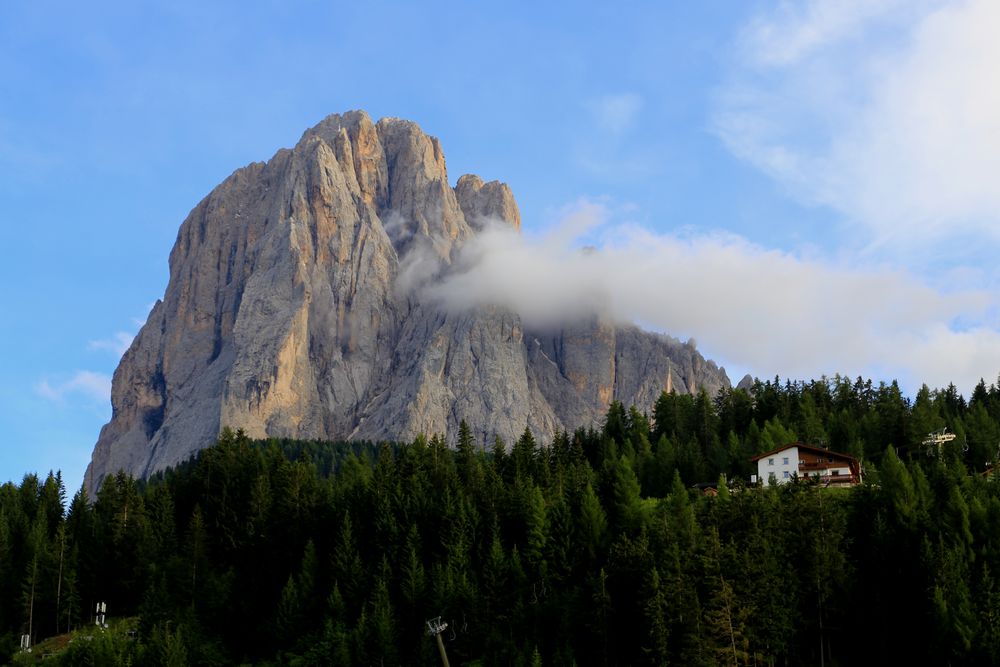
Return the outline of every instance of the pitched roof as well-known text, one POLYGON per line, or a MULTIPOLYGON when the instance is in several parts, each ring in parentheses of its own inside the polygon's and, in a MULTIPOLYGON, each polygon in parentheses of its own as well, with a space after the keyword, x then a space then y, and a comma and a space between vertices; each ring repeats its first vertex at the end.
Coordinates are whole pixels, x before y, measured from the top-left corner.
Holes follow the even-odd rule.
POLYGON ((803 450, 811 452, 822 456, 833 457, 851 462, 857 464, 857 459, 849 455, 810 445, 805 444, 801 442, 794 442, 782 446, 749 459, 753 462, 773 455, 794 447, 803 450))

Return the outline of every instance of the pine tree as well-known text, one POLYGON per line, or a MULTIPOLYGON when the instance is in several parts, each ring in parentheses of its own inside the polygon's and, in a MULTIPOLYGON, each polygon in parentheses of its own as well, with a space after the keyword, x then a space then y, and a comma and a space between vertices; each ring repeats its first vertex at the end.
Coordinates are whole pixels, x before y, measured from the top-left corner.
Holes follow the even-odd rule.
POLYGON ((751 659, 748 639, 746 635, 746 624, 751 611, 743 605, 723 571, 723 551, 717 529, 713 527, 707 531, 704 560, 704 576, 710 592, 704 612, 704 629, 711 641, 711 653, 716 664, 725 664, 737 667, 742 664, 750 664, 751 659))
MULTIPOLYGON (((14 549, 12 543, 11 532, 4 503, 0 502, 0 593, 6 600, 11 597, 7 591, 12 581, 17 580, 14 573, 13 560, 14 549)), ((10 617, 10 607, 6 604, 0 604, 0 633, 4 632, 14 624, 14 620, 10 617)))
POLYGON ((361 603, 365 586, 364 569, 355 538, 350 513, 345 512, 341 523, 340 530, 332 555, 332 575, 334 580, 338 585, 348 610, 356 610, 361 603))
POLYGON ((306 544, 296 578, 296 586, 301 603, 302 614, 305 620, 303 625, 306 630, 318 629, 316 621, 319 617, 321 597, 319 593, 320 578, 321 576, 319 560, 313 539, 309 539, 306 544))
POLYGON ((515 443, 511 453, 511 458, 514 469, 514 476, 515 480, 534 480, 536 476, 536 470, 535 461, 537 444, 531 431, 527 426, 522 435, 515 443))
POLYGON ((980 632, 974 643, 980 653, 982 662, 990 664, 1000 664, 1000 589, 992 572, 987 564, 983 564, 976 589, 976 603, 980 632))
POLYGON ((304 617, 303 610, 303 596, 301 595, 294 576, 290 574, 285 585, 282 590, 277 607, 275 621, 275 642, 278 647, 289 648, 287 644, 287 638, 296 636, 304 617))
POLYGON ((886 450, 879 472, 879 480, 882 492, 894 511, 895 520, 908 529, 915 528, 917 519, 917 497, 914 489, 912 477, 898 457, 894 448, 890 446, 886 450))
POLYGON ((69 571, 74 580, 73 585, 67 588, 68 592, 66 615, 70 627, 89 617, 89 609, 84 609, 84 601, 88 606, 97 599, 96 582, 98 563, 96 525, 94 509, 90 503, 85 488, 81 486, 72 499, 65 521, 72 565, 69 571))
POLYGON ((177 626, 176 630, 171 631, 168 623, 155 626, 152 630, 149 643, 146 649, 144 663, 158 667, 185 667, 190 664, 189 655, 186 648, 181 627, 177 626))
POLYGON ((25 543, 26 550, 25 569, 22 585, 22 600, 23 618, 33 646, 37 641, 37 637, 49 634, 51 616, 42 612, 50 607, 54 601, 48 597, 49 566, 51 557, 50 546, 47 534, 47 517, 44 512, 37 512, 33 521, 25 543))
POLYGON ((506 480, 508 477, 508 470, 511 466, 509 464, 506 452, 506 447, 504 442, 500 436, 496 436, 491 452, 492 456, 493 469, 500 478, 506 480))
POLYGON ((543 553, 545 549, 548 530, 546 518, 545 502, 540 489, 532 483, 524 490, 523 507, 525 526, 525 540, 523 552, 529 569, 534 573, 539 574, 544 573, 543 553))
POLYGON ((607 522, 605 513, 591 485, 588 483, 584 488, 580 500, 578 515, 578 530, 580 547, 588 557, 590 563, 594 563, 604 544, 607 522))
POLYGON ((188 592, 187 599, 193 609, 201 600, 200 594, 202 590, 204 581, 207 577, 209 566, 209 554, 208 535, 200 506, 195 504, 187 529, 184 543, 185 573, 184 587, 188 592))
POLYGON ((648 643, 644 648, 653 665, 664 665, 669 664, 670 646, 670 635, 667 617, 668 602, 662 586, 657 568, 653 567, 649 572, 646 587, 646 599, 643 610, 647 629, 648 643))
POLYGON ((65 508, 65 490, 61 476, 61 471, 54 473, 50 471, 39 491, 38 502, 38 510, 45 515, 46 531, 49 538, 53 537, 58 526, 63 520, 65 508))
POLYGON ((561 493, 555 500, 548 514, 549 520, 548 538, 546 542, 546 560, 548 564, 548 572, 558 581, 569 579, 575 562, 574 551, 577 545, 574 536, 573 518, 568 503, 561 493))
POLYGON ((400 588, 403 599, 411 609, 416 610, 425 593, 426 585, 426 576, 424 567, 420 557, 420 541, 415 525, 410 527, 406 542, 405 557, 401 567, 402 578, 400 588))
POLYGON ((613 510, 614 522, 617 530, 631 533, 637 531, 643 523, 643 510, 639 484, 629 460, 623 457, 617 461, 614 468, 612 483, 613 510))
POLYGON ((612 600, 608 588, 608 576, 602 567, 592 583, 591 604, 591 630, 599 640, 599 647, 601 659, 600 664, 607 665, 611 656, 610 651, 609 620, 613 613, 612 600))
POLYGON ((467 492, 473 491, 481 481, 481 473, 477 456, 475 439, 466 421, 462 419, 459 425, 459 432, 456 445, 460 478, 467 492))
POLYGON ((368 626, 367 653, 371 658, 373 664, 397 664, 396 648, 396 630, 393 606, 390 599, 388 584, 391 574, 388 561, 383 558, 380 575, 376 579, 371 599, 369 603, 370 613, 370 622, 368 626))

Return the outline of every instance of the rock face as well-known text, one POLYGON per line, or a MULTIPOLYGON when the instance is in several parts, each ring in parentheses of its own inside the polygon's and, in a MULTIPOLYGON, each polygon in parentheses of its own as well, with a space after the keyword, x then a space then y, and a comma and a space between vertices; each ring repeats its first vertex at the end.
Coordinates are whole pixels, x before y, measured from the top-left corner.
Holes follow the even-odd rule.
POLYGON ((407 261, 418 253, 432 253, 445 267, 462 244, 489 220, 501 220, 519 229, 521 216, 508 185, 465 175, 451 188, 440 143, 411 122, 387 117, 375 124, 363 111, 330 116, 304 134, 293 150, 281 149, 266 163, 255 163, 236 171, 194 208, 182 225, 170 256, 170 284, 113 375, 112 419, 102 430, 86 474, 86 485, 92 492, 106 475, 122 469, 140 478, 184 460, 213 441, 224 424, 244 429, 251 437, 273 436, 327 439, 409 439, 421 432, 454 434, 463 418, 486 444, 498 435, 510 443, 528 426, 544 441, 559 429, 599 423, 611 399, 648 408, 663 389, 712 392, 730 384, 724 372, 692 348, 668 337, 615 326, 597 317, 556 331, 526 332, 517 314, 486 305, 459 314, 440 312, 402 288, 423 265, 407 261))

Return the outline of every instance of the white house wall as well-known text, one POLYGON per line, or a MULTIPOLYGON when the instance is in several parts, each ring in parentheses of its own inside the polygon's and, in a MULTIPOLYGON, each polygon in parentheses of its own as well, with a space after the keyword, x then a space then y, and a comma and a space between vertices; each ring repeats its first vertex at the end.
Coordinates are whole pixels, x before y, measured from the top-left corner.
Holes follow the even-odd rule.
POLYGON ((772 475, 775 484, 786 483, 799 474, 799 453, 797 447, 791 447, 758 460, 758 478, 766 486, 772 485, 772 475))

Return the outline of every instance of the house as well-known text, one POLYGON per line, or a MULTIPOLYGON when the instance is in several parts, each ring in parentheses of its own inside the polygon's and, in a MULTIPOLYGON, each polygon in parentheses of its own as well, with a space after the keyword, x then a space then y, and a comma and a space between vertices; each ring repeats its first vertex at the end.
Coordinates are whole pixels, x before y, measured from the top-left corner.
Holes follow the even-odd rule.
POLYGON ((703 482, 694 484, 691 488, 697 491, 704 496, 716 497, 718 494, 718 482, 703 482))
POLYGON ((851 486, 861 482, 861 468, 858 460, 848 455, 809 445, 797 441, 752 458, 751 461, 757 463, 757 475, 753 476, 752 482, 760 481, 763 485, 782 484, 796 478, 817 477, 825 486, 851 486))

